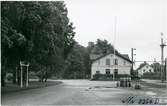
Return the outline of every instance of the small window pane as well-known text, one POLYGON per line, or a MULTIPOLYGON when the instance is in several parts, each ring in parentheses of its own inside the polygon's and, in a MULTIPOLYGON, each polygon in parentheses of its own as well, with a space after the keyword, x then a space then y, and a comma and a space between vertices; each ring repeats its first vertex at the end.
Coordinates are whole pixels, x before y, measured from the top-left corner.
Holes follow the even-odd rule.
POLYGON ((110 59, 106 59, 106 65, 110 65, 110 59))
POLYGON ((98 65, 100 65, 100 59, 98 62, 98 65))
POLYGON ((114 65, 118 65, 118 59, 114 59, 114 65))
POLYGON ((100 71, 96 71, 96 74, 100 74, 100 71))
POLYGON ((151 72, 151 69, 148 71, 151 72))
POLYGON ((124 65, 126 65, 126 61, 124 61, 124 65))

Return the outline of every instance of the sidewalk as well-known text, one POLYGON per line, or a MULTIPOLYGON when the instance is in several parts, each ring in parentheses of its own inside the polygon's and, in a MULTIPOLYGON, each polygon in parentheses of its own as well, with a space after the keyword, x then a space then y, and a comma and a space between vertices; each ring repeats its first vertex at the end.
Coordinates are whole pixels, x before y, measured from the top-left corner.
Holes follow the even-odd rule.
POLYGON ((5 94, 9 93, 14 92, 25 90, 39 88, 50 86, 56 85, 62 83, 61 81, 52 81, 42 82, 34 81, 30 81, 29 84, 28 88, 24 87, 22 89, 19 85, 11 83, 7 83, 5 87, 1 87, 1 94, 5 94))

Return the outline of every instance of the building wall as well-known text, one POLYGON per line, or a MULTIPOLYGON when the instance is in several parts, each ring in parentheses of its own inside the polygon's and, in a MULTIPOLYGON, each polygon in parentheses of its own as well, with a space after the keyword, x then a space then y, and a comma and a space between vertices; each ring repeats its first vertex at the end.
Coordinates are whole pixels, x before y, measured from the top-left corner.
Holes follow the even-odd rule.
POLYGON ((106 73, 106 69, 110 69, 110 73, 113 74, 114 70, 114 69, 118 69, 118 74, 129 74, 130 76, 131 63, 129 61, 125 60, 122 58, 115 55, 115 59, 119 60, 118 61, 118 65, 114 65, 114 54, 110 54, 100 59, 93 62, 92 65, 91 74, 91 78, 93 78, 93 75, 97 72, 95 71, 99 71, 101 74, 105 74, 106 73), (106 65, 106 59, 110 59, 110 65, 106 65))
POLYGON ((147 65, 145 65, 145 66, 138 70, 138 74, 141 75, 142 75, 147 72, 154 72, 154 70, 151 66, 147 65), (144 72, 144 70, 145 70, 145 71, 144 72))

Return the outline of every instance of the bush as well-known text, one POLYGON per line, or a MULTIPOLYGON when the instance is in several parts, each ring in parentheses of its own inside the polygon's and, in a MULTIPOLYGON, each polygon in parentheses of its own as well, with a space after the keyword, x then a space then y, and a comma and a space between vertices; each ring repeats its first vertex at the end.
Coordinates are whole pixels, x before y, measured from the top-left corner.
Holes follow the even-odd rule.
MULTIPOLYGON (((93 75, 93 79, 91 80, 105 80, 103 81, 108 80, 113 80, 113 74, 99 74, 101 73, 93 75)), ((119 80, 121 78, 130 78, 130 75, 126 74, 120 74, 117 76, 115 76, 115 80, 119 80)))
POLYGON ((91 80, 112 80, 113 76, 112 74, 95 74, 94 76, 93 74, 93 79, 91 80))
POLYGON ((118 78, 120 79, 121 78, 130 78, 131 76, 127 74, 118 74, 118 78))
POLYGON ((13 75, 11 74, 7 74, 6 78, 7 78, 8 81, 12 81, 13 79, 13 75))
MULTIPOLYGON (((142 77, 142 78, 147 79, 151 79, 160 80, 161 78, 161 73, 152 73, 148 72, 150 73, 144 73, 142 77)), ((164 74, 162 78, 165 79, 165 75, 164 74)))

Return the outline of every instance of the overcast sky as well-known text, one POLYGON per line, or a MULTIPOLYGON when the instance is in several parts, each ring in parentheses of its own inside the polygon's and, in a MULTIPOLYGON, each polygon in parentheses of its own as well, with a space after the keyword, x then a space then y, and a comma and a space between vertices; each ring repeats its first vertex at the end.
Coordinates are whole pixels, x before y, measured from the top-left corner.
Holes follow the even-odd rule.
MULTIPOLYGON (((161 53, 160 48, 160 41, 161 37, 160 33, 163 32, 165 41, 167 42, 167 0, 72 0, 68 1, 65 1, 68 9, 68 16, 70 19, 70 21, 74 23, 76 35, 75 36, 76 41, 83 46, 87 46, 89 41, 96 41, 98 38, 103 39, 107 39, 112 45, 114 41, 114 25, 115 15, 117 18, 116 31, 116 35, 115 46, 117 50, 123 54, 129 54, 130 57, 131 48, 136 48, 136 55, 135 57, 137 61, 141 61, 146 60, 153 61, 155 57, 157 61, 160 60, 161 53)), ((167 57, 167 46, 165 49, 165 57, 167 57)))

